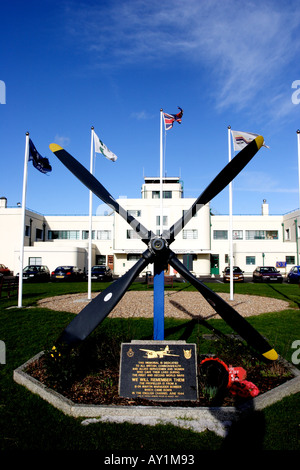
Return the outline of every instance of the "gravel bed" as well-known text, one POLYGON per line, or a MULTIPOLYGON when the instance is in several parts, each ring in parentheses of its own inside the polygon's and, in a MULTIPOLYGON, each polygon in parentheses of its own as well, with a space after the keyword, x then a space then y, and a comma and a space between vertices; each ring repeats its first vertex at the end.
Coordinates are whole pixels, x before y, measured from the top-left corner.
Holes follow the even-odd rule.
MULTIPOLYGON (((220 318, 206 300, 197 292, 169 291, 165 292, 165 317, 184 318, 189 318, 193 316, 199 316, 202 318, 220 318)), ((230 300, 230 293, 220 293, 219 295, 244 317, 258 315, 262 313, 272 312, 284 310, 290 308, 288 302, 281 300, 251 295, 234 294, 234 299, 230 300)), ((129 318, 140 317, 153 318, 153 291, 128 291, 123 297, 110 314, 110 317, 124 317, 129 318)), ((48 298, 38 301, 38 306, 54 310, 71 312, 75 314, 79 313, 90 301, 87 297, 87 294, 79 294, 65 295, 48 298)), ((95 298, 98 293, 92 293, 92 298, 95 298)))

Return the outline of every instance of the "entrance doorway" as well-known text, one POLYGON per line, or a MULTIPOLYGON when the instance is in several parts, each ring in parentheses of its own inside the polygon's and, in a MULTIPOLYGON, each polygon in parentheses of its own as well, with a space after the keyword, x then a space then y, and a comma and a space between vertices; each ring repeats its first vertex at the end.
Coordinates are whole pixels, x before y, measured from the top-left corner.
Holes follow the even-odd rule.
POLYGON ((113 271, 114 269, 114 256, 112 255, 108 255, 107 258, 107 263, 109 268, 113 271))
POLYGON ((210 261, 211 266, 210 269, 211 275, 218 275, 219 273, 219 255, 217 254, 211 254, 210 261))
POLYGON ((194 259, 192 254, 184 254, 183 257, 183 263, 186 268, 190 271, 193 271, 193 259, 194 259))

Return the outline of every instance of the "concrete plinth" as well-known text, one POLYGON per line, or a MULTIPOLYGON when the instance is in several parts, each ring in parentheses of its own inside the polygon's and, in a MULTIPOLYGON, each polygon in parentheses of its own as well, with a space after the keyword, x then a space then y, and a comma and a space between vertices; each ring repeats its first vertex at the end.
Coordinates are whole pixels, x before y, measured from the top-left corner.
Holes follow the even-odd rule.
POLYGON ((82 421, 83 425, 99 422, 113 422, 118 423, 125 422, 148 425, 165 424, 171 424, 198 432, 209 430, 222 437, 226 436, 231 425, 240 419, 244 414, 260 410, 279 401, 285 397, 300 391, 300 371, 282 359, 280 359, 291 371, 293 378, 281 385, 248 401, 241 406, 235 407, 172 407, 97 405, 76 404, 38 381, 25 372, 29 364, 37 360, 44 353, 41 352, 15 370, 13 376, 16 383, 24 386, 33 393, 37 395, 65 414, 77 418, 86 418, 82 421))

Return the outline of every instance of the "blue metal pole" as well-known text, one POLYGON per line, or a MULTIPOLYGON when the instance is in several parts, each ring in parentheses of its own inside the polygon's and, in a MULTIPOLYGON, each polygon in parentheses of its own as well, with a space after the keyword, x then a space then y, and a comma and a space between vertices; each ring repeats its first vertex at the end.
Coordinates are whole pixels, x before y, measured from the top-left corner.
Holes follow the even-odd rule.
POLYGON ((154 263, 154 291, 153 312, 153 316, 154 340, 164 340, 164 269, 160 264, 154 263))

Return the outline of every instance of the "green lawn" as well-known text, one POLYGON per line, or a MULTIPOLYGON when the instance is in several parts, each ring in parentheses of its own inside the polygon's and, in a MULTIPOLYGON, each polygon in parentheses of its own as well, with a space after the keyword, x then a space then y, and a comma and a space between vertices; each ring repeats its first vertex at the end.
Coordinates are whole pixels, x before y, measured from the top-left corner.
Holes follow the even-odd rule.
MULTIPOLYGON (((12 371, 40 351, 51 346, 62 330, 74 316, 69 313, 52 311, 35 307, 36 301, 41 298, 68 293, 87 292, 87 283, 55 283, 24 285, 23 305, 30 308, 16 309, 17 298, 0 300, 0 340, 4 341, 6 346, 6 364, 0 364, 0 451, 53 450, 130 451, 152 451, 185 453, 212 450, 299 450, 299 393, 289 397, 242 421, 233 427, 229 436, 223 439, 209 431, 199 434, 172 426, 148 426, 124 424, 106 424, 100 423, 83 427, 80 420, 66 416, 13 381, 12 371)), ((284 299, 290 302, 290 308, 282 312, 265 314, 250 318, 249 322, 263 334, 281 355, 290 361, 294 350, 292 346, 293 342, 300 339, 299 305, 300 297, 300 288, 296 285, 267 285, 246 284, 235 286, 235 292, 260 295, 284 299)), ((146 319, 129 320, 108 318, 100 325, 99 330, 136 339, 152 337, 152 320, 146 319)), ((200 323, 182 320, 166 319, 165 324, 166 339, 177 339, 184 338, 190 342, 198 341, 202 334, 210 331, 200 323)), ((210 320, 209 325, 225 333, 232 332, 222 320, 210 320)), ((208 286, 217 291, 229 291, 229 285, 215 283, 208 286)), ((176 283, 176 289, 195 290, 187 283, 176 283)), ((93 290, 97 291, 106 285, 93 283, 93 290)), ((131 288, 146 289, 144 284, 136 283, 131 288)))

